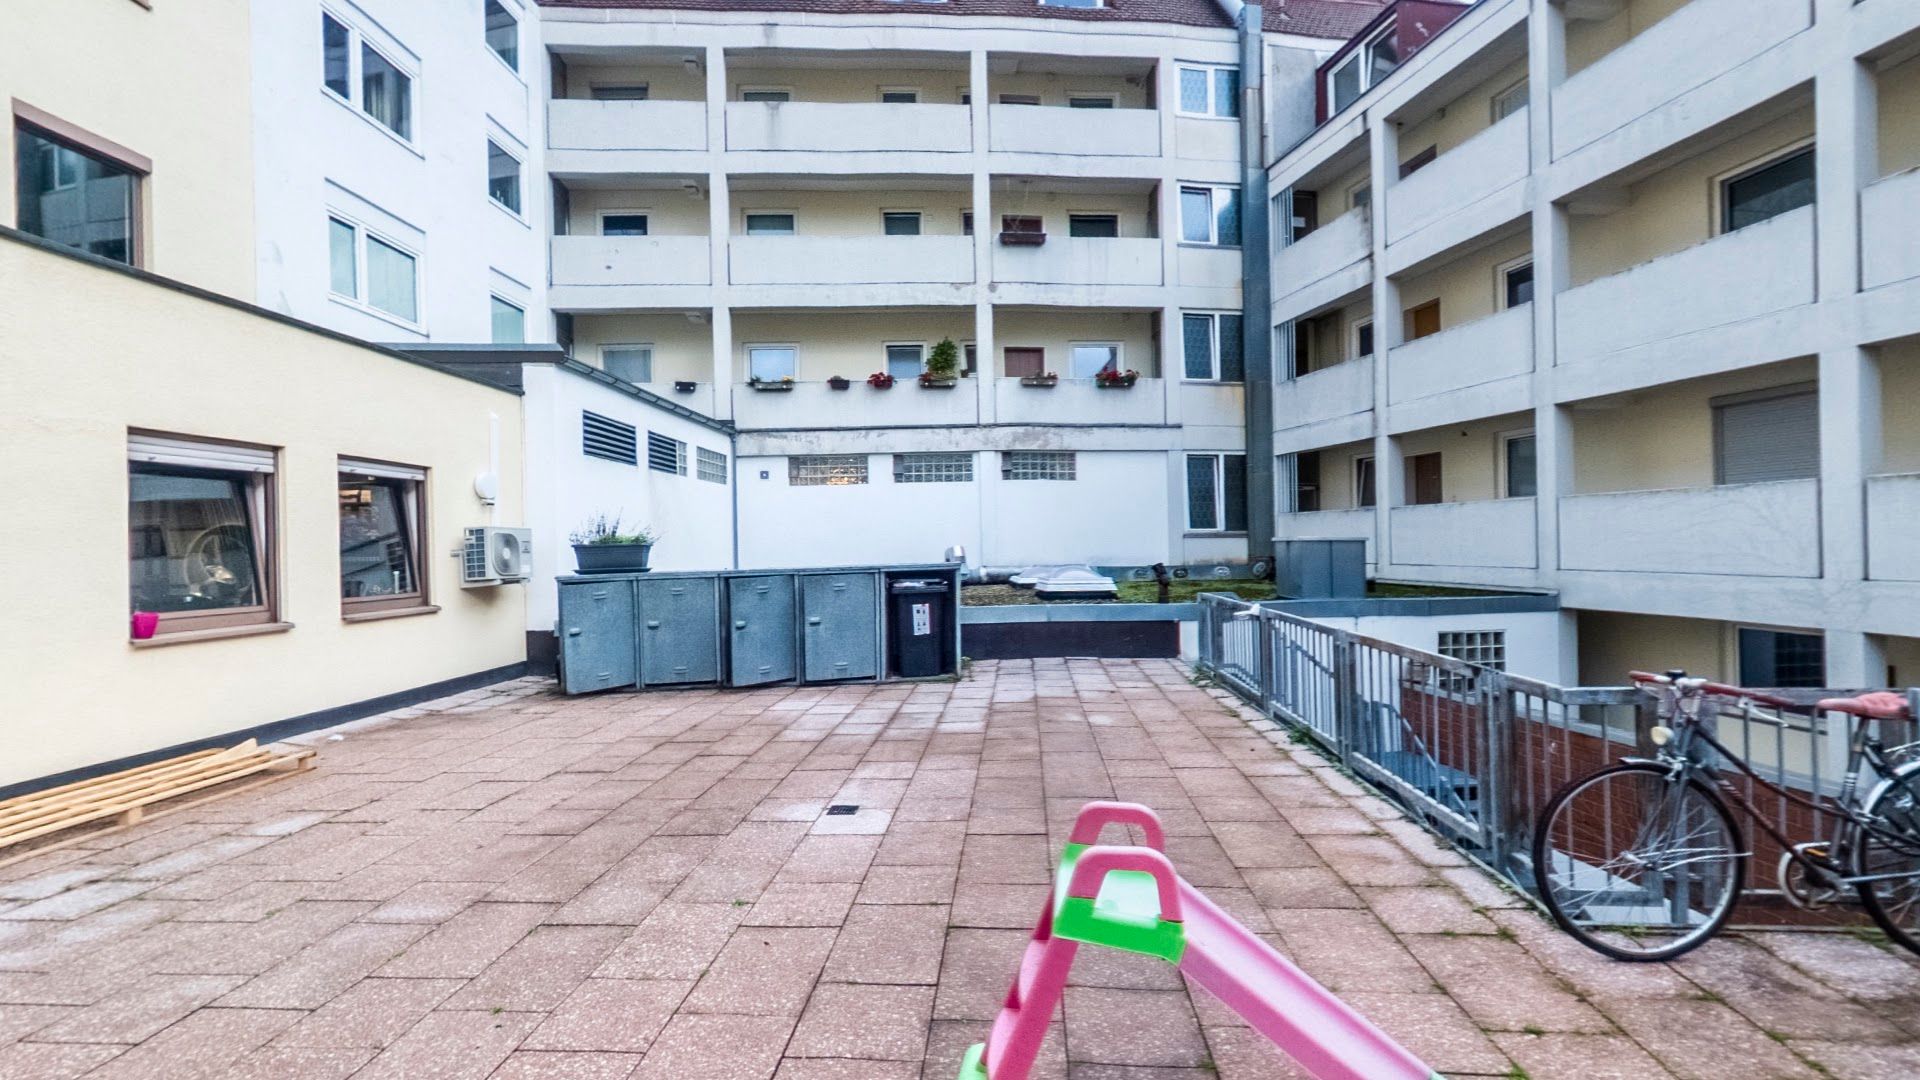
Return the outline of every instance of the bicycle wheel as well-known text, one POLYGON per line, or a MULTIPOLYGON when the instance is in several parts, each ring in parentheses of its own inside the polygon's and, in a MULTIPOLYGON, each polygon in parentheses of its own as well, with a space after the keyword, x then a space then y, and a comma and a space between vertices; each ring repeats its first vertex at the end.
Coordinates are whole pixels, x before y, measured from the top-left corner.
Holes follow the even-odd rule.
POLYGON ((1535 875, 1539 893, 1556 922, 1584 945, 1612 958, 1630 961, 1659 961, 1682 955, 1711 937, 1726 921, 1742 888, 1746 857, 1739 832, 1721 799, 1696 779, 1677 785, 1664 767, 1651 764, 1626 764, 1604 769, 1563 789, 1549 804, 1542 817, 1534 842, 1535 875))
POLYGON ((1856 829, 1853 836, 1853 870, 1856 875, 1902 875, 1857 886, 1862 904, 1880 927, 1901 946, 1920 955, 1920 761, 1896 769, 1890 781, 1871 798, 1864 812, 1879 821, 1879 832, 1856 829))

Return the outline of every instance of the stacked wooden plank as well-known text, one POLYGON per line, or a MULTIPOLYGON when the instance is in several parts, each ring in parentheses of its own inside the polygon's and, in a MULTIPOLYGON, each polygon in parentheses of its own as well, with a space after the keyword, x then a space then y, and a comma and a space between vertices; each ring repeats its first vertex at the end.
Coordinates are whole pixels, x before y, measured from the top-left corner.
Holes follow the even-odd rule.
POLYGON ((266 771, 307 768, 314 751, 308 750, 282 755, 259 747, 254 739, 227 749, 209 749, 0 801, 0 849, 85 824, 111 819, 124 826, 142 820, 148 806, 266 771))

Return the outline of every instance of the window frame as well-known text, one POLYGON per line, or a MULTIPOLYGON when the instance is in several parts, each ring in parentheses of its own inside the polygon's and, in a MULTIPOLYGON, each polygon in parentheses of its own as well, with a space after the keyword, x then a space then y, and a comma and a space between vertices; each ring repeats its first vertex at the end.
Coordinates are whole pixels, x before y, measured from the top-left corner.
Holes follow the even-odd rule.
POLYGON ((1039 106, 1043 105, 1042 96, 1037 94, 1019 93, 1001 93, 996 96, 995 104, 1028 107, 1039 106))
POLYGON ((1190 535, 1215 536, 1235 536, 1246 535, 1246 528, 1233 529, 1229 527, 1226 485, 1226 467, 1228 458, 1239 458, 1244 479, 1247 455, 1243 452, 1221 451, 1204 451, 1185 453, 1186 468, 1182 472, 1183 496, 1186 517, 1184 532, 1190 535), (1192 464, 1196 458, 1209 460, 1212 474, 1214 526, 1208 527, 1194 525, 1193 518, 1192 464))
POLYGON ((1491 123, 1495 124, 1530 106, 1530 95, 1529 76, 1523 75, 1518 79, 1497 91, 1490 98, 1489 113, 1491 123), (1501 110, 1502 103, 1513 99, 1518 91, 1519 105, 1509 108, 1504 114, 1501 110))
POLYGON ((596 235, 603 237, 611 236, 618 238, 633 236, 651 236, 651 208, 617 208, 615 209, 602 209, 596 212, 596 235), (641 233, 626 233, 610 234, 606 232, 606 222, 609 217, 623 217, 641 217, 646 222, 646 231, 641 233))
POLYGON ((880 212, 881 236, 900 236, 917 237, 925 234, 925 213, 918 209, 890 209, 882 208, 880 212), (896 217, 910 217, 914 220, 914 231, 910 233, 892 233, 887 231, 888 219, 896 217))
POLYGON ((693 450, 695 478, 701 481, 722 484, 727 484, 731 472, 729 460, 725 452, 713 450, 703 446, 694 445, 693 450))
POLYGON ((1237 385, 1244 383, 1245 347, 1244 317, 1242 322, 1241 361, 1243 375, 1242 379, 1230 380, 1223 378, 1223 354, 1221 334, 1222 317, 1241 317, 1242 313, 1233 311, 1205 310, 1194 311, 1182 309, 1180 313, 1182 330, 1181 339, 1181 373, 1183 382, 1237 385), (1209 374, 1204 378, 1191 375, 1186 350, 1185 326, 1187 318, 1206 318, 1209 326, 1209 349, 1208 362, 1209 374))
POLYGON ((1001 480, 1008 482, 1077 482, 1077 452, 1052 450, 1001 450, 1001 480), (1042 465, 1049 475, 1037 475, 1015 476, 1017 458, 1026 458, 1025 466, 1042 465), (1065 465, 1065 470, 1058 469, 1063 460, 1065 465), (1063 470, 1067 475, 1052 475, 1063 470))
MULTIPOLYGON (((349 470, 348 465, 362 463, 420 472, 419 478, 404 480, 410 485, 408 496, 412 504, 409 510, 407 541, 413 563, 414 588, 408 592, 365 597, 340 596, 342 619, 351 622, 377 612, 431 610, 431 588, 426 561, 426 554, 432 550, 428 540, 430 525, 428 485, 432 472, 424 467, 369 458, 352 458, 341 456, 336 459, 338 477, 378 475, 349 470)), ((342 569, 344 585, 344 563, 342 569)))
POLYGON ((518 61, 521 51, 521 35, 524 19, 524 12, 518 10, 506 0, 482 0, 483 43, 489 53, 493 54, 502 65, 517 78, 521 77, 518 61), (485 31, 488 29, 485 24, 488 3, 497 6, 514 23, 514 55, 512 59, 502 55, 491 41, 486 40, 485 31))
POLYGON ((1184 117, 1223 120, 1238 120, 1240 111, 1239 93, 1241 88, 1239 84, 1240 71, 1239 66, 1192 61, 1177 61, 1173 94, 1176 114, 1184 117), (1205 111, 1196 112, 1187 110, 1181 84, 1187 71, 1205 72, 1207 87, 1207 103, 1205 111), (1235 92, 1228 106, 1231 111, 1223 111, 1219 85, 1222 72, 1233 76, 1235 92))
POLYGON ((1097 372, 1083 377, 1077 373, 1075 352, 1082 348, 1109 348, 1113 351, 1111 363, 1102 366, 1101 371, 1110 369, 1119 373, 1128 370, 1125 360, 1125 342, 1110 340, 1070 340, 1067 344, 1067 371, 1066 378, 1093 382, 1097 377, 1097 372))
POLYGON ((872 469, 869 454, 813 454, 809 455, 787 455, 787 483, 789 487, 832 487, 870 485, 872 469), (804 480, 800 479, 804 464, 831 463, 819 467, 827 469, 848 469, 847 473, 822 475, 804 480))
POLYGON ((1378 347, 1377 336, 1370 333, 1362 333, 1373 331, 1375 319, 1370 315, 1362 318, 1355 319, 1351 327, 1352 359, 1357 360, 1373 357, 1378 347), (1362 351, 1362 339, 1372 339, 1372 347, 1362 351))
POLYGON ((492 321, 494 316, 498 314, 497 305, 513 309, 518 314, 520 322, 520 340, 516 342, 491 341, 495 344, 526 344, 526 326, 527 304, 517 302, 491 290, 489 294, 490 337, 492 337, 492 321))
POLYGON ((1375 454, 1355 455, 1352 461, 1352 489, 1354 509, 1376 509, 1379 504, 1379 480, 1375 454), (1365 483, 1371 473, 1372 485, 1365 483))
MULTIPOLYGON (((1711 180, 1711 237, 1718 237, 1740 231, 1729 224, 1732 206, 1729 196, 1730 186, 1802 155, 1812 155, 1816 150, 1817 136, 1810 136, 1796 140, 1716 175, 1711 180)), ((1814 199, 1806 205, 1817 205, 1819 174, 1816 160, 1814 174, 1814 199)))
POLYGON ((609 102, 644 101, 652 100, 650 82, 609 82, 607 83, 589 83, 587 100, 609 102), (601 90, 630 91, 636 89, 640 91, 639 96, 599 96, 601 90))
POLYGON ((1110 91, 1084 91, 1078 92, 1069 90, 1065 96, 1065 107, 1088 109, 1117 109, 1121 107, 1118 93, 1110 91), (1106 105, 1076 104, 1077 100, 1082 102, 1104 100, 1106 105))
POLYGON ((1538 443, 1534 429, 1530 427, 1496 433, 1496 478, 1498 497, 1502 499, 1521 498, 1537 498, 1538 484, 1538 461, 1537 457, 1538 443), (1534 484, 1536 493, 1532 495, 1516 495, 1512 493, 1512 481, 1509 448, 1510 444, 1523 439, 1533 440, 1536 454, 1534 484))
POLYGON ((1068 224, 1068 237, 1075 238, 1074 227, 1076 220, 1095 219, 1112 219, 1114 232, 1112 237, 1096 236, 1084 236, 1078 238, 1093 239, 1122 239, 1122 215, 1116 211, 1075 211, 1069 210, 1067 214, 1068 224))
POLYGON ((525 156, 513 152, 490 132, 485 136, 488 149, 487 195, 489 203, 522 222, 526 220, 523 210, 525 199, 525 156), (493 175, 491 169, 493 154, 496 150, 515 164, 513 190, 514 202, 521 205, 511 205, 499 199, 492 191, 493 175))
POLYGON ((742 84, 737 87, 738 100, 743 103, 778 104, 793 102, 793 87, 788 85, 748 85, 742 84), (749 98, 748 94, 779 94, 784 96, 776 99, 758 98, 749 98))
MULTIPOLYGON (((1748 632, 1773 635, 1776 645, 1781 636, 1805 637, 1820 641, 1822 676, 1815 684, 1824 683, 1826 675, 1825 634, 1822 630, 1778 626, 1754 623, 1736 622, 1729 627, 1730 649, 1734 671, 1741 685, 1748 685, 1744 662, 1742 637, 1748 632)), ((1777 677, 1777 652, 1775 658, 1770 661, 1774 666, 1777 677)), ((1765 681, 1778 683, 1778 679, 1765 681)))
POLYGON ((897 86, 882 86, 877 87, 876 102, 883 104, 920 104, 923 92, 921 87, 901 85, 897 86), (887 101, 888 95, 911 95, 911 101, 887 101))
POLYGON ((416 153, 420 153, 414 134, 417 111, 417 95, 413 92, 421 81, 418 67, 395 59, 395 53, 401 51, 396 43, 390 47, 374 41, 357 23, 332 6, 323 4, 320 9, 321 14, 347 30, 348 94, 344 97, 325 84, 323 67, 322 91, 331 100, 349 107, 376 128, 416 153), (364 92, 364 50, 371 50, 408 81, 409 88, 405 126, 408 131, 404 134, 391 127, 367 110, 364 92))
MULTIPOLYGON (((1529 253, 1496 265, 1494 269, 1495 297, 1497 310, 1502 311, 1512 310, 1520 305, 1510 303, 1510 276, 1523 269, 1530 269, 1534 267, 1534 257, 1529 253)), ((1525 303, 1532 303, 1531 299, 1525 303)))
POLYGON ((896 452, 891 455, 891 477, 894 484, 971 483, 975 480, 975 454, 970 451, 952 452, 896 452), (913 466, 921 466, 920 475, 909 475, 914 472, 913 466))
POLYGON ((927 370, 926 366, 931 347, 927 341, 892 340, 882 342, 882 369, 897 379, 911 378, 916 379, 927 370), (910 376, 895 374, 892 370, 893 361, 891 351, 897 348, 903 349, 910 348, 917 350, 919 370, 910 376))
POLYGON ((684 477, 689 475, 690 443, 658 431, 646 430, 645 468, 649 471, 684 477), (671 448, 671 467, 663 467, 661 463, 662 458, 656 455, 656 451, 663 447, 671 448))
MULTIPOLYGON (((129 428, 126 437, 147 436, 192 443, 268 452, 273 458, 272 472, 239 472, 229 469, 209 468, 196 470, 184 465, 162 466, 178 471, 245 477, 246 505, 252 535, 254 570, 261 603, 239 607, 183 612, 158 612, 153 641, 166 636, 279 625, 281 604, 281 565, 278 520, 281 481, 285 463, 281 448, 239 441, 135 428, 129 428)), ((127 474, 130 483, 135 466, 160 463, 135 461, 128 443, 127 474)), ((126 504, 129 533, 132 525, 131 491, 126 504)), ((135 611, 129 594, 128 612, 135 611)), ((131 552, 127 566, 131 576, 131 552)))
POLYGON ((598 345, 601 370, 610 376, 633 385, 644 385, 653 383, 656 346, 651 342, 609 342, 598 345), (642 384, 613 372, 608 365, 608 354, 610 350, 637 350, 642 349, 647 350, 647 380, 642 384))
POLYGON ((390 233, 371 227, 360 217, 330 206, 325 209, 325 218, 352 226, 355 234, 355 295, 350 296, 333 291, 329 269, 328 296, 331 300, 411 330, 424 332, 425 323, 421 317, 424 269, 423 253, 412 245, 394 238, 390 233), (366 297, 368 290, 367 242, 374 239, 413 259, 415 317, 410 320, 404 316, 373 305, 366 297))
POLYGON ((1406 65, 1407 57, 1400 57, 1394 69, 1379 77, 1373 74, 1372 51, 1384 39, 1397 35, 1397 18, 1390 18, 1374 32, 1358 40, 1339 65, 1327 70, 1323 86, 1328 118, 1337 115, 1361 100, 1376 86, 1406 65), (1341 70, 1349 64, 1358 64, 1358 87, 1353 99, 1344 103, 1338 102, 1333 82, 1341 70))
POLYGON ((1240 203, 1242 193, 1240 185, 1182 181, 1178 183, 1179 227, 1179 246, 1239 249, 1244 243, 1244 209, 1240 203), (1209 203, 1207 222, 1208 240, 1187 239, 1184 196, 1191 192, 1207 192, 1209 203), (1225 243, 1220 240, 1219 220, 1222 209, 1220 202, 1223 193, 1229 193, 1240 227, 1237 231, 1241 236, 1235 242, 1225 243))
MULTIPOLYGON (((128 198, 128 259, 123 265, 144 269, 147 244, 145 236, 147 185, 151 178, 153 163, 150 159, 123 146, 63 120, 52 114, 15 99, 11 102, 13 146, 19 145, 18 136, 23 128, 40 139, 84 156, 96 159, 126 171, 130 180, 128 198)), ((12 180, 17 191, 19 181, 19 164, 16 160, 12 180)), ((59 186, 51 190, 68 190, 82 182, 77 179, 71 184, 59 186)), ((77 248, 70 249, 98 258, 109 258, 77 248)), ((16 206, 15 225, 21 220, 16 206)))
POLYGON ((779 381, 783 378, 791 378, 798 382, 801 365, 801 351, 798 343, 766 342, 744 342, 742 346, 742 359, 746 367, 748 382, 756 377, 753 370, 753 355, 756 350, 772 350, 777 349, 789 351, 792 355, 792 373, 788 376, 776 378, 768 381, 779 381))
POLYGON ((798 236, 798 211, 785 209, 751 209, 743 208, 741 222, 742 236, 798 236), (752 232, 752 218, 769 216, 784 216, 790 219, 790 226, 787 232, 752 232))

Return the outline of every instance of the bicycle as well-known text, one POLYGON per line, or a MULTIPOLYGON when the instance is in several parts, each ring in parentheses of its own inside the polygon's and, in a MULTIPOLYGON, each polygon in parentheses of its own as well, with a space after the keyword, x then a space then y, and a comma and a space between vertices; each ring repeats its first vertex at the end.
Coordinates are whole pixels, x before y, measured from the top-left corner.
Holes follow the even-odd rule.
POLYGON ((1819 907, 1853 894, 1890 938, 1920 955, 1920 760, 1913 759, 1920 742, 1888 748, 1871 721, 1913 721, 1914 709, 1905 697, 1888 691, 1820 701, 1816 709, 1854 717, 1846 770, 1836 797, 1809 799, 1767 780, 1718 740, 1700 713, 1708 697, 1735 699, 1749 717, 1757 707, 1790 708, 1785 699, 1675 672, 1630 674, 1635 682, 1660 696, 1660 722, 1650 731, 1655 757, 1631 757, 1563 787, 1546 806, 1534 839, 1533 858, 1538 892, 1556 923, 1586 946, 1615 959, 1637 961, 1671 960, 1702 944, 1724 926, 1741 894, 1750 852, 1727 805, 1729 800, 1779 844, 1781 892, 1798 907, 1819 907), (1780 799, 1839 819, 1828 839, 1796 845, 1756 807, 1716 762, 1724 762, 1780 799), (1868 768, 1877 781, 1859 798, 1868 768))

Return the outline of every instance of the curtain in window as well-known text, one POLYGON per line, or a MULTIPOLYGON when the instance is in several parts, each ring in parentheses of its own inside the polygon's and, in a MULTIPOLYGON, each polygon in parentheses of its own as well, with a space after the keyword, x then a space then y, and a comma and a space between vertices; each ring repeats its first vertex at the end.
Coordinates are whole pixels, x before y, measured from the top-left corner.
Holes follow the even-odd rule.
POLYGON ((1215 478, 1217 457, 1211 455, 1187 455, 1187 468, 1188 528, 1194 531, 1219 529, 1215 478))
POLYGON ((159 612, 197 611, 256 606, 262 603, 252 517, 249 508, 249 477, 164 466, 136 465, 130 471, 129 539, 132 610, 159 612))
POLYGON ((1212 335, 1213 321, 1212 316, 1188 314, 1183 317, 1183 340, 1185 377, 1194 380, 1210 380, 1214 378, 1212 349, 1213 341, 1212 335))
POLYGON ((410 102, 411 80, 375 50, 362 45, 362 107, 365 112, 403 138, 410 138, 410 102))
POLYGON ((374 237, 368 237, 366 241, 367 285, 367 301, 371 306, 410 321, 417 320, 417 302, 414 258, 374 237))

